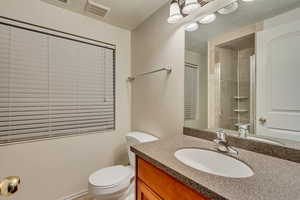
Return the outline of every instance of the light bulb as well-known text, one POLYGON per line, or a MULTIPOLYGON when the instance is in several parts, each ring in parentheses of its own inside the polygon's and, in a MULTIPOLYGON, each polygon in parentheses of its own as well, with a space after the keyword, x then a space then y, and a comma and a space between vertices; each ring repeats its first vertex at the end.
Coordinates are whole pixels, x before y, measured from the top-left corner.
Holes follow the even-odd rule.
POLYGON ((197 22, 194 22, 190 23, 186 25, 185 24, 184 30, 185 28, 185 31, 191 32, 196 30, 200 27, 199 26, 197 22))
POLYGON ((185 3, 184 8, 183 6, 182 12, 185 14, 189 14, 191 13, 200 7, 200 3, 199 5, 198 0, 186 0, 185 3))
POLYGON ((172 24, 176 23, 181 19, 183 18, 182 14, 181 14, 178 2, 175 0, 173 0, 170 5, 170 13, 169 17, 167 21, 168 21, 168 23, 172 24))
POLYGON ((215 14, 208 14, 210 15, 206 15, 202 17, 198 20, 200 22, 198 23, 204 24, 208 24, 213 22, 214 20, 215 22, 216 16, 215 14))

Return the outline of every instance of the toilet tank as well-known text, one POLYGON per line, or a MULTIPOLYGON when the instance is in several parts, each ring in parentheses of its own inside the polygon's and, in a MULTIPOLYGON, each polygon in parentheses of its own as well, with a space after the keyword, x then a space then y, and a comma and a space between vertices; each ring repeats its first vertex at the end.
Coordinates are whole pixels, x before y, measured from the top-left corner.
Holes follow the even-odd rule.
POLYGON ((126 139, 127 145, 128 153, 130 165, 134 168, 135 166, 135 155, 134 153, 130 151, 130 146, 131 146, 143 143, 150 142, 158 140, 158 138, 146 133, 142 132, 130 132, 126 135, 126 139))

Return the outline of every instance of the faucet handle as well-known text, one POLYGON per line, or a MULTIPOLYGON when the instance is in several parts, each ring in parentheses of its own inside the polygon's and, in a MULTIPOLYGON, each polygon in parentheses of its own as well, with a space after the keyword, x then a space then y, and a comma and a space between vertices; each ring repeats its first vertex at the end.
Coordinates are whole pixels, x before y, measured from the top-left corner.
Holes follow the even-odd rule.
POLYGON ((223 141, 226 141, 226 137, 227 135, 224 129, 219 129, 215 132, 217 133, 217 138, 223 141))

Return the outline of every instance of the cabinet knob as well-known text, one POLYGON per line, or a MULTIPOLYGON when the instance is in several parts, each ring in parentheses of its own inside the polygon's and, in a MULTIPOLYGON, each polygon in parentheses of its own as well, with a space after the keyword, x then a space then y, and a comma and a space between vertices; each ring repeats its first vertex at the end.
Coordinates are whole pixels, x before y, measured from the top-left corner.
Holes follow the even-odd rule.
POLYGON ((10 176, 8 177, 7 177, 3 180, 0 183, 0 196, 10 196, 16 193, 19 189, 20 181, 20 177, 16 176, 10 176))

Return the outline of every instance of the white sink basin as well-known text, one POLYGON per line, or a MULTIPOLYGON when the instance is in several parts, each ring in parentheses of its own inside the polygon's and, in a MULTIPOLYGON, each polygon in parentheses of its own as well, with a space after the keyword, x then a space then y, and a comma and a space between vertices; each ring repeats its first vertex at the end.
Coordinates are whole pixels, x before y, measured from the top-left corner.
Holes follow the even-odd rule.
POLYGON ((216 175, 233 178, 243 178, 252 176, 254 173, 252 169, 247 165, 245 163, 234 158, 214 151, 204 149, 190 148, 186 148, 175 151, 175 157, 180 161, 186 165, 195 169, 216 175))

